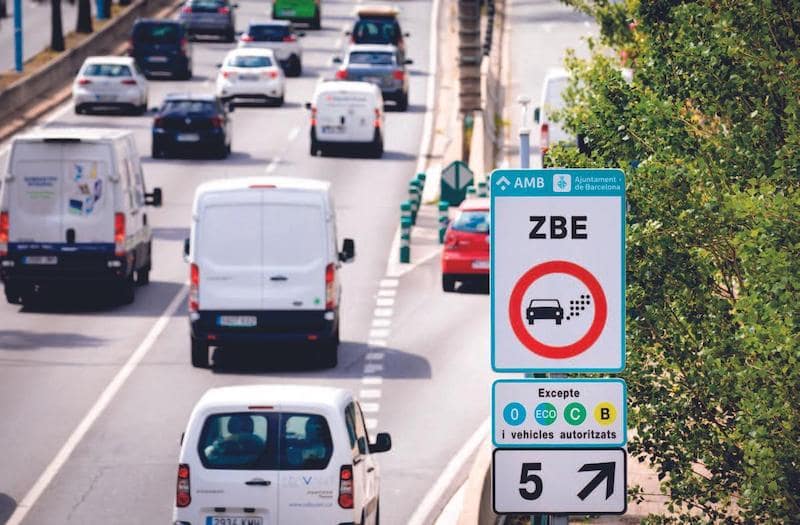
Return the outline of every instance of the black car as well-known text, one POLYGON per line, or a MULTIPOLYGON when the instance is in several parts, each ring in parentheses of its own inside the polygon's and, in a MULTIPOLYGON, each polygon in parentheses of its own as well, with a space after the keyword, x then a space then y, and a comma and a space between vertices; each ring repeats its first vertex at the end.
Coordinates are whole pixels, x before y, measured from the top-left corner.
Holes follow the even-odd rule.
POLYGON ((140 69, 149 77, 156 73, 168 73, 175 78, 186 80, 192 78, 192 51, 185 25, 181 22, 168 20, 140 19, 134 23, 128 52, 135 60, 140 69))
POLYGON ((181 9, 178 19, 186 24, 190 39, 199 34, 206 35, 215 35, 220 36, 230 43, 235 41, 235 10, 239 4, 231 3, 227 0, 188 0, 181 9))
POLYGON ((164 103, 155 117, 152 130, 152 158, 165 158, 177 152, 208 152, 219 158, 226 158, 231 152, 231 128, 227 109, 223 103, 211 95, 172 94, 166 97, 164 103))
POLYGON ((386 44, 396 46, 402 59, 405 55, 405 46, 404 37, 408 37, 409 33, 403 33, 397 18, 398 13, 396 8, 380 6, 362 7, 357 12, 358 18, 354 24, 352 31, 348 32, 352 44, 386 44))

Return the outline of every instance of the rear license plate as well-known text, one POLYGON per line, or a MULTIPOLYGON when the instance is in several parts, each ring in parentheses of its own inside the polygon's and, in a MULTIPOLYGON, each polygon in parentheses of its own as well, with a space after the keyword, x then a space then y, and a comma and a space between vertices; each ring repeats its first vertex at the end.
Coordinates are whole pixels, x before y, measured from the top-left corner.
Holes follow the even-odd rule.
POLYGON ((340 134, 345 132, 345 127, 343 126, 322 126, 321 130, 322 130, 323 133, 336 134, 340 134))
POLYGON ((217 326, 236 327, 255 327, 257 324, 257 320, 256 316, 242 316, 222 315, 217 317, 217 326))
POLYGON ((367 77, 363 77, 363 81, 375 84, 380 86, 382 82, 382 78, 380 77, 375 77, 369 76, 367 77))
POLYGON ((260 517, 223 516, 207 516, 206 518, 205 525, 262 525, 262 518, 260 517))
POLYGON ((101 102, 111 102, 116 101, 116 95, 101 94, 97 94, 96 96, 95 94, 96 101, 101 102))
POLYGON ((294 16, 296 13, 297 12, 293 9, 283 9, 281 12, 281 16, 294 16))
POLYGON ((259 80, 259 76, 257 75, 252 75, 244 74, 239 76, 239 79, 245 81, 255 81, 259 80))
POLYGON ((489 269, 490 265, 488 260, 477 260, 472 262, 472 268, 475 269, 489 269))
POLYGON ((166 63, 169 59, 165 56, 151 56, 147 58, 148 62, 157 63, 166 63))
POLYGON ((58 262, 58 258, 55 256, 25 256, 23 259, 24 264, 35 265, 56 265, 58 262))
POLYGON ((178 134, 176 138, 178 142, 195 142, 199 141, 199 134, 178 134))

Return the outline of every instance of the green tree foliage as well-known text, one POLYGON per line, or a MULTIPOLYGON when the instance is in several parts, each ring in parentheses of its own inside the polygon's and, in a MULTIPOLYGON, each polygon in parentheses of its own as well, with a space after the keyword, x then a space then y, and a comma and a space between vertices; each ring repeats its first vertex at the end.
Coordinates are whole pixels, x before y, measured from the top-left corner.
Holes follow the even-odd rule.
POLYGON ((672 518, 652 517, 651 522, 800 523, 800 154, 800 4, 795 0, 653 0, 612 3, 602 0, 564 0, 595 17, 602 31, 589 60, 566 59, 576 79, 567 96, 569 105, 562 116, 570 130, 585 134, 588 152, 558 145, 548 153, 547 166, 623 167, 628 177, 628 377, 631 421, 636 430, 629 453, 654 467, 671 502, 672 518), (622 65, 634 69, 633 82, 626 82, 619 72, 622 65))

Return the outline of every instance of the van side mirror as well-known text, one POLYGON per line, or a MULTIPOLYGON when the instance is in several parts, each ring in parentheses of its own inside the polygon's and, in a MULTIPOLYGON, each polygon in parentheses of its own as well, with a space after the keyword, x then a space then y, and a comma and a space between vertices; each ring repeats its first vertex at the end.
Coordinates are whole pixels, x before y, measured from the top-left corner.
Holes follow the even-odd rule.
POLYGON ((369 449, 371 453, 377 453, 386 452, 391 449, 392 445, 391 437, 389 433, 382 432, 377 434, 375 443, 370 444, 369 449))
POLYGON ((404 32, 403 35, 405 37, 410 37, 410 32, 404 32))
POLYGON ((163 196, 161 188, 157 187, 150 193, 145 193, 145 204, 150 206, 159 207, 162 205, 163 196))
POLYGON ((233 102, 229 102, 226 107, 227 112, 229 113, 233 113, 235 110, 235 103, 233 102))
POLYGON ((332 58, 332 63, 336 64, 340 64, 343 62, 341 57, 336 56, 332 58))
POLYGON ((311 102, 307 102, 305 103, 305 107, 307 110, 311 110, 312 108, 312 104, 311 102))
POLYGON ((339 254, 339 261, 347 263, 352 262, 355 258, 355 245, 354 240, 346 237, 343 241, 342 251, 339 254))
POLYGON ((352 32, 350 30, 347 30, 343 31, 343 33, 345 36, 351 36, 352 32))
POLYGON ((183 257, 185 262, 188 262, 188 260, 190 253, 190 238, 186 238, 184 239, 183 248, 183 257))
POLYGON ((404 64, 409 65, 413 64, 413 60, 411 59, 405 59, 404 64))
POLYGON ((295 34, 299 37, 305 37, 306 35, 307 34, 303 31, 300 31, 295 34))
POLYGON ((541 110, 540 112, 540 107, 536 107, 535 109, 534 107, 534 114, 533 116, 534 122, 539 123, 540 121, 540 116, 541 110))
POLYGON ((214 66, 217 68, 221 68, 223 64, 222 63, 218 63, 214 66))

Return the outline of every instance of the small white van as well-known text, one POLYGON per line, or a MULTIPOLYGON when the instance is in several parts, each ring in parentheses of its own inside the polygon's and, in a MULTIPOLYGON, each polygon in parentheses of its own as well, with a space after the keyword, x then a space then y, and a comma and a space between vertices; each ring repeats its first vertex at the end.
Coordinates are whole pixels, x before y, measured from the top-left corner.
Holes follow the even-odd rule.
POLYGON ((380 432, 371 443, 359 402, 346 390, 326 387, 283 385, 249 385, 209 389, 193 409, 181 442, 172 525, 238 525, 317 524, 362 525, 379 523, 380 470, 375 454, 391 450, 391 436, 380 432))
POLYGON ((577 145, 577 138, 566 131, 561 123, 552 121, 551 115, 564 108, 563 93, 568 86, 570 79, 568 71, 562 68, 552 68, 547 71, 542 88, 542 95, 540 106, 535 108, 534 119, 540 126, 540 149, 542 158, 552 145, 561 142, 577 145))
POLYGON ((335 212, 329 183, 311 179, 270 177, 256 177, 213 181, 200 185, 195 194, 190 239, 185 240, 184 253, 190 265, 190 285, 189 311, 191 326, 191 356, 194 367, 208 367, 208 347, 229 344, 258 344, 268 342, 312 342, 319 350, 317 358, 323 366, 336 367, 339 341, 341 283, 339 276, 340 263, 353 261, 356 248, 352 239, 344 239, 342 251, 338 251, 335 212))
POLYGON ((152 260, 152 235, 145 206, 161 206, 161 190, 156 187, 152 193, 147 193, 142 169, 132 133, 119 129, 46 129, 13 139, 0 191, 0 276, 5 284, 5 294, 9 303, 20 304, 39 297, 39 292, 65 290, 69 284, 94 283, 98 288, 110 285, 125 303, 133 302, 136 284, 148 284, 152 260))
POLYGON ((310 154, 313 156, 317 154, 326 155, 337 149, 346 149, 380 159, 384 149, 384 137, 383 132, 385 120, 383 98, 379 87, 371 83, 359 81, 324 81, 319 83, 313 97, 313 101, 306 104, 311 113, 310 122, 310 154))

